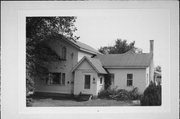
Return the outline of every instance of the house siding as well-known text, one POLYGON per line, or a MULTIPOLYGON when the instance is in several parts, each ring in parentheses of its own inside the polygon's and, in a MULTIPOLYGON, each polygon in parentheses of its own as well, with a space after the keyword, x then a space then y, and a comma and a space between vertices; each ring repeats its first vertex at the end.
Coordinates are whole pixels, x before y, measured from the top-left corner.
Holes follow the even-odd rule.
POLYGON ((93 55, 91 54, 80 51, 78 51, 78 61, 80 61, 84 56, 91 57, 93 55))
POLYGON ((98 91, 97 93, 97 89, 100 89, 100 87, 96 87, 100 85, 97 85, 99 81, 99 78, 96 71, 92 68, 90 64, 89 64, 86 60, 82 62, 79 67, 75 70, 75 74, 74 89, 74 94, 77 95, 81 92, 81 93, 86 94, 87 94, 97 95, 98 91), (89 75, 91 76, 90 83, 90 89, 84 89, 84 80, 85 82, 84 77, 85 75, 89 75))
POLYGON ((96 94, 97 96, 99 92, 103 90, 104 90, 104 75, 101 75, 97 77, 97 89, 96 94), (100 78, 102 78, 102 85, 100 82, 100 78))
POLYGON ((146 69, 146 87, 148 87, 150 82, 150 73, 149 75, 150 70, 149 72, 150 68, 148 66, 146 69))
POLYGON ((112 87, 120 89, 132 90, 133 88, 138 87, 138 89, 139 93, 143 93, 146 87, 146 68, 142 68, 144 69, 108 69, 108 71, 113 74, 114 74, 114 86, 112 86, 112 87), (127 74, 133 74, 133 86, 127 86, 127 74))
MULTIPOLYGON (((74 66, 78 63, 78 59, 79 59, 84 56, 86 56, 86 54, 82 52, 81 52, 76 48, 72 46, 68 43, 62 40, 53 40, 53 41, 48 43, 48 44, 61 58, 62 54, 62 48, 65 47, 66 47, 67 51, 66 52, 66 60, 53 62, 49 63, 48 68, 49 72, 55 73, 64 73, 66 74, 65 85, 50 85, 46 84, 46 81, 40 79, 35 81, 35 91, 38 92, 44 92, 61 93, 72 94, 74 89, 74 79, 73 75, 71 71, 74 66)), ((87 54, 87 56, 90 56, 90 54, 87 54)))

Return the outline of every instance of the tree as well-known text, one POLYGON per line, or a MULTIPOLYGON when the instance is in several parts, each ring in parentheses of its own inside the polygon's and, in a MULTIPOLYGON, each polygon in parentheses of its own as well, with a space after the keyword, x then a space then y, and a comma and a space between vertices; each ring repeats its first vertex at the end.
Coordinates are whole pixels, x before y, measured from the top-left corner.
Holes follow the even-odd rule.
POLYGON ((26 91, 27 97, 29 92, 34 90, 34 80, 37 79, 42 79, 46 78, 48 70, 47 71, 47 66, 50 60, 60 60, 58 55, 52 49, 47 46, 46 41, 49 40, 53 40, 59 38, 63 38, 65 37, 69 39, 76 40, 80 37, 78 37, 73 35, 73 34, 77 29, 74 25, 75 20, 76 22, 76 17, 71 16, 73 17, 27 17, 26 20, 26 91))
POLYGON ((161 66, 157 65, 159 66, 155 67, 155 71, 161 72, 161 66))
POLYGON ((157 85, 153 82, 150 82, 150 84, 145 90, 140 101, 141 102, 141 106, 160 106, 161 104, 161 85, 157 85))
POLYGON ((126 53, 126 52, 131 50, 132 53, 142 53, 142 50, 138 48, 137 48, 134 46, 135 42, 135 41, 132 42, 128 44, 127 41, 127 40, 118 39, 115 41, 115 45, 113 46, 108 46, 102 47, 99 49, 99 53, 100 52, 104 54, 119 54, 126 53))

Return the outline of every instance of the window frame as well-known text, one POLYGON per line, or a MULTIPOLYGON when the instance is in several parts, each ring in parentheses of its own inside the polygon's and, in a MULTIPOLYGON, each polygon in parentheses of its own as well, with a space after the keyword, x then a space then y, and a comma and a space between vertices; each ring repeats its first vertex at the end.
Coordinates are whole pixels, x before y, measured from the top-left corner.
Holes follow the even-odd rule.
POLYGON ((86 90, 91 89, 91 75, 89 74, 84 74, 84 89, 88 89, 86 90), (89 82, 88 80, 89 83, 87 88, 86 80, 86 76, 89 76, 89 82))
POLYGON ((62 80, 61 85, 65 85, 66 77, 66 73, 60 73, 62 74, 61 77, 61 82, 62 80))
POLYGON ((133 85, 133 73, 128 73, 127 75, 127 87, 132 87, 133 85), (130 78, 128 75, 131 75, 130 78))
POLYGON ((100 77, 100 84, 103 84, 103 77, 100 77))
POLYGON ((48 80, 50 81, 46 81, 46 84, 51 85, 61 85, 61 72, 56 73, 58 72, 51 72, 50 71, 49 76, 48 80), (53 79, 54 81, 55 78, 53 77, 56 75, 58 75, 59 81, 59 83, 54 83, 53 79))
POLYGON ((62 47, 62 59, 65 60, 67 59, 67 49, 64 45, 64 47, 62 47))

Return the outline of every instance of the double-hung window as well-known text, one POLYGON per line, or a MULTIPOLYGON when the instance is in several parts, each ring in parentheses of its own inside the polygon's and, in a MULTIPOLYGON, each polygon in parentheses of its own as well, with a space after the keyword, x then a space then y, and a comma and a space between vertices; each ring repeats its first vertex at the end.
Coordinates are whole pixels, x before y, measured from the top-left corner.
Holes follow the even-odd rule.
POLYGON ((62 59, 65 60, 66 60, 66 57, 67 51, 66 47, 63 47, 62 50, 62 59))
POLYGON ((133 74, 127 74, 127 86, 133 86, 133 74))
POLYGON ((49 76, 49 80, 45 82, 48 84, 54 84, 65 85, 66 75, 67 74, 63 73, 59 72, 61 73, 50 73, 49 76))
POLYGON ((61 84, 61 73, 50 73, 49 77, 50 75, 49 80, 48 84, 61 84))

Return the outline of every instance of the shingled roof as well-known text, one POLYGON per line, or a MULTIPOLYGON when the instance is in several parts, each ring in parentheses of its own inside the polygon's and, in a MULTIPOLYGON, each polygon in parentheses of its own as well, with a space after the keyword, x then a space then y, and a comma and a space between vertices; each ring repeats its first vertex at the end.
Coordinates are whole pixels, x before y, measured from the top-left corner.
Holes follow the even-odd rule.
POLYGON ((60 40, 62 40, 73 46, 79 50, 82 51, 92 54, 103 54, 99 52, 95 49, 90 46, 83 43, 79 41, 76 41, 71 38, 69 38, 63 35, 59 34, 54 34, 56 35, 52 35, 46 36, 46 38, 52 40, 50 39, 54 39, 55 41, 55 39, 59 41, 60 40))
POLYGON ((73 67, 72 72, 78 68, 83 61, 87 60, 87 61, 97 73, 106 74, 107 74, 107 73, 103 67, 99 59, 95 58, 92 58, 84 56, 78 63, 79 64, 76 64, 74 68, 73 67))
POLYGON ((118 67, 123 68, 138 68, 143 67, 141 68, 147 67, 149 66, 152 58, 152 54, 150 53, 143 53, 139 54, 133 53, 135 54, 116 54, 100 55, 96 56, 96 58, 99 58, 104 68, 110 68, 114 67, 114 68, 118 67))
POLYGON ((79 46, 80 50, 85 51, 89 52, 87 51, 89 51, 96 54, 102 54, 90 46, 78 41, 75 41, 74 43, 79 46))

